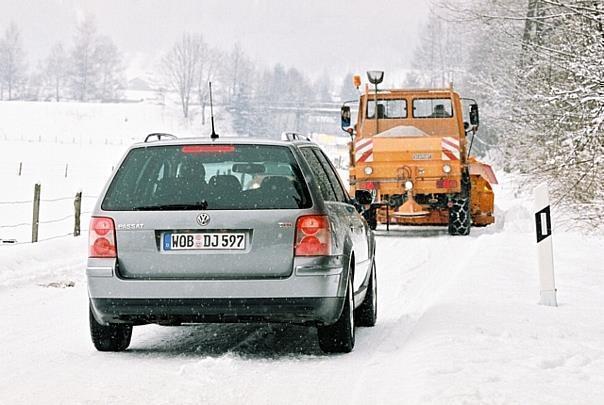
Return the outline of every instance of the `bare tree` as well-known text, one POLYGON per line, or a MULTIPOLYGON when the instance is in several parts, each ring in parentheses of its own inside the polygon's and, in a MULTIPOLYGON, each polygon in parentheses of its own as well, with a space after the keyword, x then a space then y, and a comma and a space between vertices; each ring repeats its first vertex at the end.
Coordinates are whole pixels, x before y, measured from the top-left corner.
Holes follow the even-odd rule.
POLYGON ((161 60, 161 72, 166 86, 177 93, 181 104, 183 114, 185 118, 189 118, 189 106, 191 99, 191 94, 196 83, 198 82, 200 54, 200 48, 202 41, 201 36, 185 33, 182 37, 161 60))
POLYGON ((55 100, 59 102, 61 98, 61 92, 68 78, 68 57, 62 44, 63 43, 57 43, 52 48, 49 55, 46 59, 43 66, 43 73, 48 87, 52 88, 55 100))
POLYGON ((214 77, 219 66, 221 58, 219 51, 208 46, 201 36, 199 38, 199 54, 198 69, 197 91, 201 108, 202 118, 202 125, 205 125, 206 119, 206 109, 209 99, 209 88, 208 84, 214 77))
POLYGON ((123 75, 124 69, 121 55, 117 47, 111 39, 107 36, 103 36, 98 38, 94 54, 94 58, 98 72, 99 79, 98 83, 96 96, 102 101, 109 101, 118 99, 120 89, 123 88, 123 75))
POLYGON ((81 101, 87 101, 96 91, 96 84, 98 80, 98 70, 95 59, 95 52, 97 45, 97 30, 95 21, 93 17, 89 15, 81 22, 77 25, 74 41, 74 47, 71 52, 71 64, 72 70, 70 74, 70 85, 72 94, 75 99, 81 101))
POLYGON ((19 29, 15 23, 13 21, 6 30, 4 36, 0 41, 0 80, 2 83, 2 90, 0 94, 0 99, 4 99, 4 88, 6 88, 8 95, 8 100, 12 100, 15 95, 15 91, 19 85, 23 82, 26 74, 26 65, 24 61, 24 52, 23 52, 19 29))
POLYGON ((250 59, 243 50, 240 44, 236 43, 229 54, 225 56, 225 60, 224 67, 221 71, 221 75, 224 83, 227 89, 225 93, 225 101, 227 104, 231 104, 234 97, 238 97, 241 92, 243 87, 249 88, 250 86, 249 80, 255 73, 255 68, 250 59))

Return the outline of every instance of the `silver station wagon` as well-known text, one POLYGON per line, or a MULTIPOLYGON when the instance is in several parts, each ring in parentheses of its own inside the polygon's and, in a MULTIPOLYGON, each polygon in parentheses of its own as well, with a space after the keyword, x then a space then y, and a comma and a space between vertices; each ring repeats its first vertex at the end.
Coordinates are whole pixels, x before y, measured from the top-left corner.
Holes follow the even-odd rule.
POLYGON ((144 142, 133 145, 126 153, 102 193, 92 215, 89 237, 89 257, 86 270, 90 303, 90 332, 95 347, 102 351, 121 351, 129 347, 133 326, 151 323, 166 325, 211 322, 288 322, 318 327, 319 346, 326 352, 349 352, 354 348, 355 326, 374 326, 377 314, 377 294, 374 235, 359 211, 371 201, 371 193, 359 189, 354 199, 349 197, 336 171, 323 151, 315 143, 290 135, 280 141, 271 140, 178 138, 167 134, 150 134, 144 142))

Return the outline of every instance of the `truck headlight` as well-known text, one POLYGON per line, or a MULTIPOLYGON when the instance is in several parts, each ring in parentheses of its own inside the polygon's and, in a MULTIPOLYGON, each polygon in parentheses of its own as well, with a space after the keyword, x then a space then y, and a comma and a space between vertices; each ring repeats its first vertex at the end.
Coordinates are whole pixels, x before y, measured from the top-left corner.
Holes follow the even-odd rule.
POLYGON ((373 173, 373 168, 370 166, 365 166, 364 169, 364 173, 369 176, 370 175, 373 173))
POLYGON ((448 164, 444 164, 443 167, 443 172, 447 174, 449 174, 450 173, 452 169, 450 165, 448 164))
POLYGON ((413 182, 409 180, 407 180, 404 184, 406 190, 409 191, 413 189, 413 182))

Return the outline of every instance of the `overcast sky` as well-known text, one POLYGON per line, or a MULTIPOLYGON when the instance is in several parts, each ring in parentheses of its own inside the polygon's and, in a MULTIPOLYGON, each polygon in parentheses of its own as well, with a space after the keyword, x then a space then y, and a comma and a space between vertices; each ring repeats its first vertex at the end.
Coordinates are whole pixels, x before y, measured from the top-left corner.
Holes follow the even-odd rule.
POLYGON ((0 29, 2 33, 11 20, 16 22, 21 31, 25 49, 29 59, 34 61, 45 56, 54 42, 61 41, 70 46, 77 21, 87 14, 94 14, 100 33, 111 36, 131 66, 128 72, 130 76, 157 60, 184 31, 202 33, 210 44, 227 50, 237 41, 256 62, 269 65, 280 62, 287 66, 294 66, 315 77, 324 71, 334 75, 343 75, 348 71, 361 72, 368 69, 382 69, 393 73, 408 68, 421 23, 428 17, 428 3, 424 0, 170 0, 0 0, 0 29))

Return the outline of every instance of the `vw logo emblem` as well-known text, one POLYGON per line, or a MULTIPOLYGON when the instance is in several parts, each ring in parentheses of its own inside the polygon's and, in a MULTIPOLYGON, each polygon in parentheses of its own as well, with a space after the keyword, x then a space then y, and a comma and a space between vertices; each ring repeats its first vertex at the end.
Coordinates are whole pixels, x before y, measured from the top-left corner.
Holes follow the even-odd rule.
POLYGON ((210 216, 206 213, 202 213, 197 216, 196 221, 200 226, 204 226, 208 224, 210 221, 210 216))

